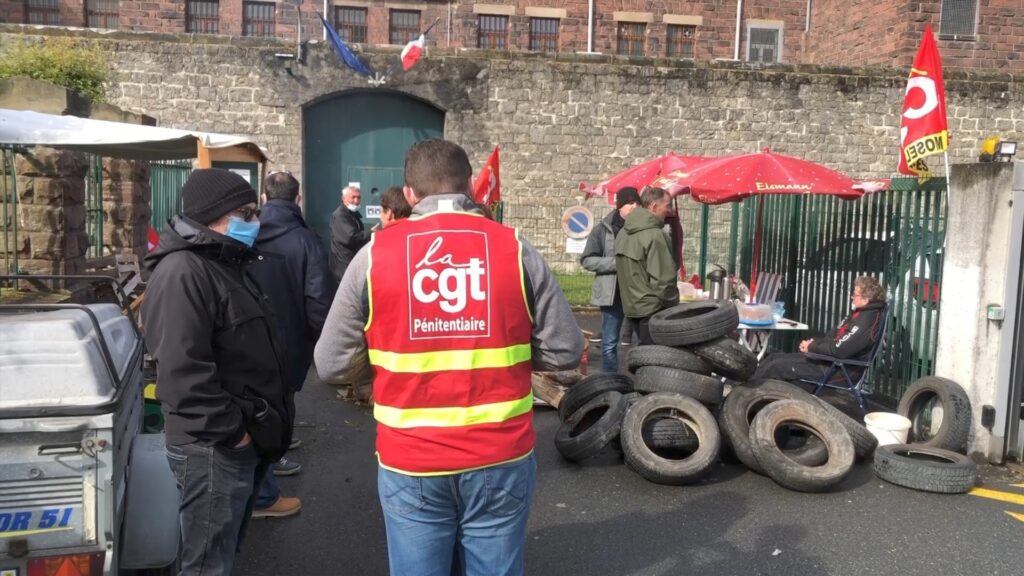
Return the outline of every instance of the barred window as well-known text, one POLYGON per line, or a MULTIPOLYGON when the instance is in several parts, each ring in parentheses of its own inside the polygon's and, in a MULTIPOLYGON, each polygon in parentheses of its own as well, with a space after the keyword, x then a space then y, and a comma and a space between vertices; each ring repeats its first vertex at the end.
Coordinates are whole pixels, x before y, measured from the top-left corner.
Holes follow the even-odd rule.
POLYGON ((86 22, 88 27, 93 28, 116 29, 118 25, 118 0, 86 0, 86 22))
POLYGON ((243 1, 243 36, 268 37, 275 37, 275 4, 270 2, 243 1))
POLYGON ((60 25, 60 11, 59 0, 26 0, 26 24, 49 25, 60 25))
POLYGON ((529 41, 529 49, 533 51, 554 53, 558 52, 559 42, 559 34, 560 20, 556 18, 535 18, 530 18, 529 41))
POLYGON ((403 45, 418 37, 420 33, 420 11, 402 10, 390 10, 389 21, 389 42, 392 44, 403 45))
POLYGON ((666 54, 668 57, 683 58, 693 58, 695 44, 696 26, 692 25, 668 25, 666 41, 667 50, 666 54))
POLYGON ((940 36, 956 39, 961 38, 973 38, 976 34, 977 0, 942 0, 940 23, 940 36))
POLYGON ((503 50, 507 49, 508 39, 508 17, 495 15, 479 15, 478 20, 478 47, 482 49, 503 50))
POLYGON ((366 43, 368 30, 367 25, 367 8, 337 6, 335 10, 335 27, 340 37, 345 41, 351 43, 366 43))
POLYGON ((775 63, 781 61, 781 47, 778 45, 781 37, 781 30, 769 28, 749 28, 748 56, 748 61, 764 63, 775 63))
POLYGON ((219 32, 219 0, 188 0, 186 8, 186 32, 193 33, 216 34, 219 32))
POLYGON ((638 56, 644 56, 646 23, 624 22, 619 22, 617 26, 617 53, 621 55, 638 56))

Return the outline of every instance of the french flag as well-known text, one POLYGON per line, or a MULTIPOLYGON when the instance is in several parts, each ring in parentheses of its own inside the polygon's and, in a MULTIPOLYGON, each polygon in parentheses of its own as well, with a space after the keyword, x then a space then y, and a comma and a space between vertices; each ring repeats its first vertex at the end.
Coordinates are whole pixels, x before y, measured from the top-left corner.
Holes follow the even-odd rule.
POLYGON ((420 58, 423 52, 425 41, 425 34, 420 34, 417 38, 409 42, 402 50, 400 58, 403 66, 403 70, 408 71, 420 58))

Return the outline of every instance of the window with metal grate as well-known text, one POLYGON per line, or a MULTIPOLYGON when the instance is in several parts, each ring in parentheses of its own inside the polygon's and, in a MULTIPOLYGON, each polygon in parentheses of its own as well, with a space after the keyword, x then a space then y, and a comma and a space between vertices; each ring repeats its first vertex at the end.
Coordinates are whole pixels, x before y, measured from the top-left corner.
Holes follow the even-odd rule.
POLYGON ((420 11, 406 10, 390 10, 389 19, 389 42, 392 44, 403 45, 418 37, 420 33, 420 11))
POLYGON ((781 35, 779 29, 759 28, 750 28, 749 33, 749 38, 748 61, 766 63, 775 63, 780 61, 780 51, 779 42, 781 35))
POLYGON ((645 56, 645 40, 646 24, 633 22, 619 22, 617 26, 617 54, 632 56, 645 56))
POLYGON ((366 43, 368 31, 367 20, 367 8, 340 6, 335 7, 335 27, 340 37, 345 41, 351 43, 366 43))
POLYGON ((60 9, 59 0, 26 0, 25 22, 28 24, 47 25, 60 25, 60 9))
POLYGON ((186 7, 186 32, 193 33, 216 34, 219 32, 219 0, 188 0, 186 7))
POLYGON ((486 15, 482 14, 478 16, 478 47, 482 49, 501 50, 505 50, 508 45, 508 16, 486 15))
POLYGON ((950 39, 972 39, 976 36, 977 0, 942 0, 939 36, 950 39))
POLYGON ((118 0, 86 0, 85 4, 86 10, 86 23, 89 28, 116 29, 118 26, 118 0))
POLYGON ((275 11, 276 5, 272 2, 243 1, 243 36, 267 37, 271 37, 275 36, 275 11))
POLYGON ((556 18, 541 18, 535 17, 530 19, 529 38, 529 49, 533 51, 554 53, 558 52, 559 44, 559 36, 560 20, 556 18))
POLYGON ((682 58, 693 58, 695 44, 696 26, 692 25, 673 25, 669 24, 667 28, 666 47, 666 54, 669 57, 682 58))

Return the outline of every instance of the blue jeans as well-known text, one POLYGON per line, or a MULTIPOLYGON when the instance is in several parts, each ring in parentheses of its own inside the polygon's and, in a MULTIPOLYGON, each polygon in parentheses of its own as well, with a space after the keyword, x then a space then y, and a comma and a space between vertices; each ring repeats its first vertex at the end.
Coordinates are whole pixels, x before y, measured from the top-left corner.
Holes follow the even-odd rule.
POLYGON ((473 471, 441 476, 411 476, 379 468, 378 477, 379 497, 384 514, 389 554, 391 576, 449 576, 453 574, 499 576, 523 575, 524 571, 523 557, 527 523, 536 477, 536 458, 533 454, 522 460, 473 471), (453 561, 462 567, 453 570, 453 561))
POLYGON ((252 510, 257 474, 264 474, 268 463, 262 461, 252 444, 240 449, 188 444, 166 446, 166 454, 179 490, 179 508, 182 538, 181 576, 230 576, 234 560, 252 510))
POLYGON ((280 498, 280 490, 278 482, 273 472, 273 465, 267 467, 266 472, 258 484, 256 500, 254 506, 256 510, 262 510, 271 507, 280 498))
POLYGON ((620 338, 620 334, 624 319, 624 313, 621 305, 601 306, 602 316, 601 342, 602 364, 602 372, 607 373, 617 373, 619 365, 618 354, 618 346, 620 338))

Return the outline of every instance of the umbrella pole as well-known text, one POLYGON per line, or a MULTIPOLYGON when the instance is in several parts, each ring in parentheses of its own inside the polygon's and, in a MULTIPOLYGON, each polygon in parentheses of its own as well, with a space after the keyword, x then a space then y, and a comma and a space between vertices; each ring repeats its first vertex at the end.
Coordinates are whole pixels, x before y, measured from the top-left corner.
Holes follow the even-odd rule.
POLYGON ((750 291, 751 301, 756 303, 755 299, 759 257, 760 251, 763 228, 763 218, 764 196, 759 194, 758 199, 759 206, 758 206, 756 227, 755 231, 750 283, 750 291))

